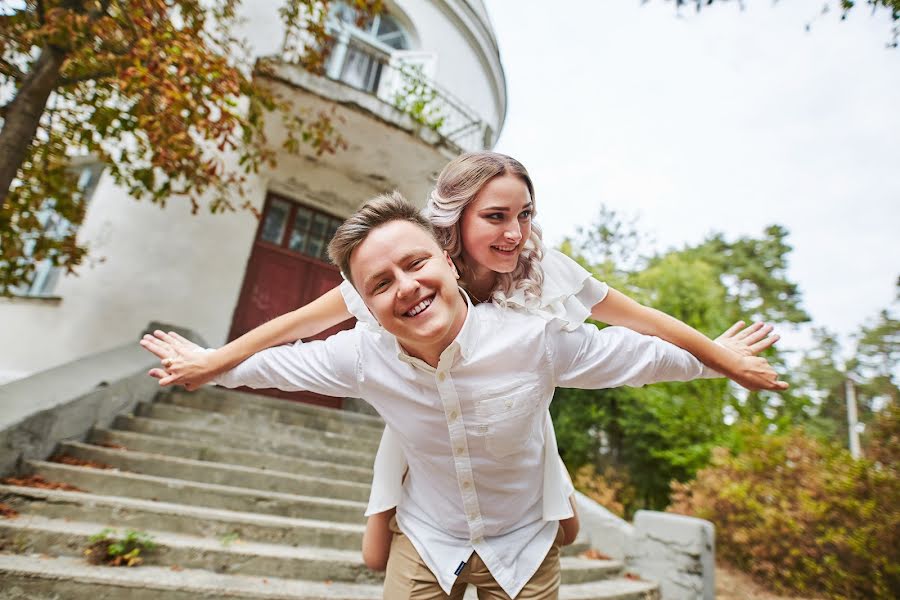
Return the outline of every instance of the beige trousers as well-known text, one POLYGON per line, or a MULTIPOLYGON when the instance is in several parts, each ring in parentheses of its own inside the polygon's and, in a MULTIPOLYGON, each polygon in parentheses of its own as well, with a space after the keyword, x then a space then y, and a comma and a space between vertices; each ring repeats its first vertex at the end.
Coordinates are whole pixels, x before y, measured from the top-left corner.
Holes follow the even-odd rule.
MULTIPOLYGON (((473 553, 458 577, 449 595, 445 594, 432 573, 407 537, 398 529, 395 516, 390 523, 393 536, 387 567, 383 599, 388 600, 461 600, 469 583, 476 587, 479 600, 510 600, 510 598, 496 582, 477 553, 473 553)), ((560 526, 556 540, 539 568, 517 596, 515 600, 557 600, 560 583, 560 548, 564 533, 560 526)))

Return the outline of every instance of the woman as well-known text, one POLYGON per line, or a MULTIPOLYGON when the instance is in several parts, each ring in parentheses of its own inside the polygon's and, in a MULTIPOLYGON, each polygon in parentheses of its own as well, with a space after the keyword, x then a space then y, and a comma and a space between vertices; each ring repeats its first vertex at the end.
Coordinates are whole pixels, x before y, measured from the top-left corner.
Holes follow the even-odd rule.
MULTIPOLYGON (((512 309, 525 310, 569 330, 579 327, 587 317, 662 338, 687 350, 710 367, 750 389, 785 389, 765 359, 751 357, 777 341, 777 336, 767 337, 772 327, 758 323, 742 331, 743 323, 736 324, 720 340, 732 349, 725 348, 676 319, 638 303, 601 282, 565 255, 543 247, 540 230, 534 222, 534 189, 528 173, 518 161, 501 154, 484 152, 465 154, 450 162, 441 172, 426 209, 443 246, 458 267, 461 285, 474 303, 490 301, 512 309)), ((312 336, 354 315, 365 327, 379 327, 352 286, 346 282, 304 307, 270 321, 213 352, 196 351, 187 343, 179 343, 176 354, 164 360, 165 373, 156 371, 162 385, 180 384, 192 391, 262 349, 312 336)), ((386 429, 377 457, 363 550, 367 566, 384 569, 391 536, 387 523, 399 499, 406 461, 386 429)), ((545 424, 545 520, 560 520, 570 543, 578 529, 570 499, 572 488, 558 455, 549 414, 545 424)))

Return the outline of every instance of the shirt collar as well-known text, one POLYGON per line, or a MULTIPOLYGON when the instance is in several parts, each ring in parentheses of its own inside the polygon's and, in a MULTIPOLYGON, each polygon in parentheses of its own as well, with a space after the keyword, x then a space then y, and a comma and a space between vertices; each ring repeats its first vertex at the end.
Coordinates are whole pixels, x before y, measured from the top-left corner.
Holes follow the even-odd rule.
MULTIPOLYGON (((456 337, 441 354, 441 361, 458 353, 464 360, 470 357, 477 343, 478 337, 478 324, 473 305, 469 296, 463 289, 459 287, 459 292, 463 297, 467 306, 466 318, 459 332, 456 337)), ((395 336, 392 336, 397 352, 397 357, 402 361, 416 366, 425 367, 430 370, 434 370, 431 366, 419 359, 411 356, 404 350, 395 336)))

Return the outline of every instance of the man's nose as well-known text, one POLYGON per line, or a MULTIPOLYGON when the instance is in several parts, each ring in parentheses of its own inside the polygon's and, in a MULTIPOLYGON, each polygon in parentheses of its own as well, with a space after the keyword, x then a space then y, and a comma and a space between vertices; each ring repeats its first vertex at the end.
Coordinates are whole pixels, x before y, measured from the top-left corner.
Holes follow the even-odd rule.
POLYGON ((419 288, 419 284, 417 280, 407 274, 399 275, 397 293, 398 297, 406 297, 416 292, 419 288))

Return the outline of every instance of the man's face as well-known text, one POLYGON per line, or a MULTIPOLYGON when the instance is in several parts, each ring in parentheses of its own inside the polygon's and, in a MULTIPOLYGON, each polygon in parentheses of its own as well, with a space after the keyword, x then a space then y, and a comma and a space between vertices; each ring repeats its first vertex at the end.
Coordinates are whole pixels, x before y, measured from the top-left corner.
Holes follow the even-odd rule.
POLYGON ((351 254, 350 265, 353 282, 368 308, 385 329, 396 337, 410 354, 422 358, 422 354, 439 353, 449 345, 458 333, 466 317, 466 303, 459 293, 455 268, 447 254, 441 249, 431 235, 415 224, 404 221, 391 221, 372 230, 367 237, 351 254))

